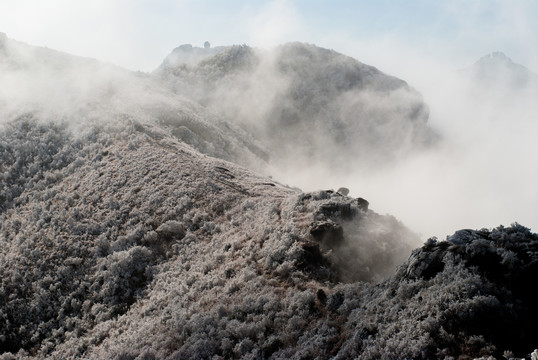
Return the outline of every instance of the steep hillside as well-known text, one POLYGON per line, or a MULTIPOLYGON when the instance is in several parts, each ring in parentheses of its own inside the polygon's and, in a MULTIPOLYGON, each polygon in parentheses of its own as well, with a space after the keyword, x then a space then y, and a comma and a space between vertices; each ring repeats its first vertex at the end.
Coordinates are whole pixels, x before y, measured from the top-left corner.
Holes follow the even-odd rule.
POLYGON ((418 238, 392 217, 379 215, 367 208, 367 203, 330 190, 303 194, 233 164, 202 155, 159 128, 122 120, 113 127, 90 128, 84 136, 75 137, 58 125, 42 123, 31 117, 17 119, 1 131, 2 207, 0 211, 0 359, 71 358, 109 359, 256 358, 288 359, 293 358, 429 358, 528 355, 536 345, 536 292, 531 283, 538 274, 538 236, 522 226, 476 231, 459 231, 442 243, 432 239, 406 259, 418 238))
MULTIPOLYGON (((419 239, 391 217, 378 215, 354 200, 334 192, 303 194, 229 163, 201 155, 160 129, 132 122, 119 122, 115 128, 92 129, 86 136, 76 139, 56 125, 42 124, 30 116, 16 120, 1 132, 2 203, 0 236, 1 288, 1 352, 23 350, 40 358, 53 351, 70 356, 110 357, 109 340, 127 352, 131 341, 138 343, 137 352, 151 345, 161 356, 170 356, 177 351, 189 351, 189 342, 198 339, 181 332, 200 331, 195 324, 182 323, 225 312, 234 317, 249 313, 248 301, 260 302, 275 301, 283 322, 293 321, 295 301, 312 301, 315 290, 328 291, 340 281, 377 281, 389 274, 404 260, 419 239), (131 328, 124 339, 113 334, 124 326, 131 328), (161 327, 170 315, 170 326, 161 327), (246 307, 235 314, 234 306, 246 307), (158 338, 148 337, 153 332, 158 338)), ((266 335, 293 337, 281 343, 287 347, 299 338, 301 332, 284 334, 274 327, 266 335)))
POLYGON ((264 142, 276 166, 283 162, 293 166, 305 166, 310 162, 323 162, 341 169, 393 160, 434 143, 437 137, 427 125, 428 109, 418 93, 401 80, 384 74, 375 68, 333 51, 302 43, 290 43, 271 50, 259 50, 244 46, 234 46, 195 64, 187 63, 169 65, 165 63, 153 74, 166 83, 174 92, 189 96, 225 115, 229 119, 245 128, 264 142))

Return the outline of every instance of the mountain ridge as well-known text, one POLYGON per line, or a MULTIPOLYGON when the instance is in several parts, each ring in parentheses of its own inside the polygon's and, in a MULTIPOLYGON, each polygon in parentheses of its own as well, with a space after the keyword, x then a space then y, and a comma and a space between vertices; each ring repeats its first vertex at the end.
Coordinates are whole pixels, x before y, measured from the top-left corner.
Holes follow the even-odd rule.
MULTIPOLYGON (((349 197, 345 188, 303 192, 253 170, 265 155, 247 130, 229 122, 230 114, 172 91, 166 86, 179 86, 179 82, 163 85, 154 79, 158 74, 134 76, 130 73, 73 64, 67 70, 52 58, 42 64, 39 57, 28 56, 26 66, 12 69, 9 58, 0 57, 0 79, 6 86, 0 93, 0 360, 53 358, 126 359, 251 359, 330 358, 334 359, 528 357, 536 346, 538 316, 533 281, 538 275, 538 235, 519 224, 491 229, 458 231, 443 241, 432 238, 420 247, 420 238, 393 216, 377 214, 365 199, 349 197)), ((238 73, 252 71, 269 82, 259 64, 300 75, 298 84, 274 83, 275 98, 295 94, 297 98, 276 111, 289 110, 286 120, 303 120, 292 105, 318 101, 314 95, 301 98, 300 94, 338 94, 351 86, 339 70, 359 65, 328 50, 297 44, 280 49, 300 56, 261 60, 245 45, 201 61, 206 68, 192 78, 215 75, 225 84, 243 85, 238 94, 248 93, 251 78, 238 78, 238 73), (322 85, 325 59, 341 60, 332 66, 332 86, 322 85), (310 79, 303 65, 311 62, 316 76, 310 79)), ((418 108, 417 121, 424 127, 425 114, 420 114, 422 100, 397 79, 383 78, 390 82, 377 84, 390 95, 377 91, 355 100, 357 106, 371 100, 397 101, 388 113, 370 108, 371 125, 383 125, 382 119, 391 112, 411 114, 418 108)), ((310 112, 327 105, 324 98, 310 112)), ((350 98, 358 95, 352 87, 350 98)))
POLYGON ((153 73, 169 85, 171 91, 181 94, 187 93, 201 103, 226 116, 231 121, 247 129, 255 137, 264 139, 266 147, 275 160, 295 167, 310 162, 337 163, 341 168, 345 168, 350 159, 367 167, 369 159, 378 163, 383 160, 388 163, 415 150, 419 151, 435 143, 439 137, 426 125, 429 111, 420 94, 414 90, 404 81, 382 73, 374 67, 366 65, 336 52, 307 44, 295 42, 282 45, 268 50, 254 49, 245 45, 231 47, 194 65, 184 64, 180 66, 161 67, 153 73), (289 143, 294 145, 295 159, 285 155, 290 153, 289 143), (369 157, 360 155, 367 152, 369 157))

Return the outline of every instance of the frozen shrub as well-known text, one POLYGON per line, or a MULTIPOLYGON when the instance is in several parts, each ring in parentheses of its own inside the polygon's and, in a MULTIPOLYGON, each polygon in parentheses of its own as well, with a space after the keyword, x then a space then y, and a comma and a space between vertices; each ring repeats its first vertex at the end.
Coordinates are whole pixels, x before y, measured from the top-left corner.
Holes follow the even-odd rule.
POLYGON ((185 235, 185 229, 182 223, 179 222, 174 220, 169 220, 163 224, 158 227, 155 231, 159 234, 166 238, 176 238, 180 239, 184 237, 185 235))
POLYGON ((25 189, 34 187, 40 182, 49 185, 60 179, 61 175, 58 171, 68 166, 75 158, 78 146, 75 142, 70 141, 70 135, 62 126, 54 124, 42 124, 31 114, 26 114, 9 123, 0 130, 0 212, 10 206, 11 202, 21 194, 25 189))
POLYGON ((139 246, 135 246, 125 251, 116 252, 98 262, 97 266, 97 271, 94 275, 92 291, 96 292, 97 296, 106 304, 120 306, 120 311, 125 311, 122 307, 131 305, 136 299, 136 298, 151 279, 153 274, 151 269, 152 255, 148 249, 139 246))

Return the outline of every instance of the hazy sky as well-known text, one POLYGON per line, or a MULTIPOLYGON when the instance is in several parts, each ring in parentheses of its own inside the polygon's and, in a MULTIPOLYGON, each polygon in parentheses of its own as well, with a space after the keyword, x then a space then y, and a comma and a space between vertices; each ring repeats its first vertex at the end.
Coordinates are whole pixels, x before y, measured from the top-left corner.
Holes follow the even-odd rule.
POLYGON ((391 1, 387 0, 266 0, 262 1, 230 0, 224 1, 194 0, 1 0, 0 5, 0 30, 11 38, 34 45, 45 46, 73 54, 95 58, 120 65, 130 70, 152 71, 172 49, 181 44, 188 43, 200 46, 207 40, 216 45, 245 44, 264 47, 290 41, 304 41, 339 51, 393 74, 403 76, 414 72, 423 59, 455 68, 467 66, 483 55, 497 50, 505 52, 516 62, 538 71, 538 2, 530 0, 460 0, 446 1, 412 0, 391 1))

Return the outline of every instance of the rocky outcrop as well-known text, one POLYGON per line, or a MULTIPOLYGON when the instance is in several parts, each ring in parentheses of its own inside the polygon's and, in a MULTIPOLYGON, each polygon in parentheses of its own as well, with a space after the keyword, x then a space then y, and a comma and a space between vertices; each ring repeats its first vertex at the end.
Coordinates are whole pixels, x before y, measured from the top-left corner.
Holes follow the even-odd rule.
MULTIPOLYGON (((508 228, 502 227, 490 230, 461 230, 441 242, 431 239, 421 248, 414 251, 410 258, 400 269, 394 280, 400 282, 406 279, 416 283, 432 284, 444 280, 448 275, 453 277, 454 285, 452 290, 441 290, 439 297, 448 297, 447 303, 438 310, 443 314, 436 324, 449 333, 460 332, 455 341, 450 341, 446 346, 453 352, 463 352, 460 346, 472 336, 480 337, 479 344, 484 354, 477 351, 474 356, 490 354, 500 357, 504 350, 510 350, 521 356, 527 355, 535 344, 538 333, 535 326, 538 321, 538 310, 534 302, 538 296, 538 290, 531 284, 538 275, 538 236, 519 224, 515 224, 508 228)), ((445 335, 437 332, 433 339, 439 344, 446 341, 445 335)))

